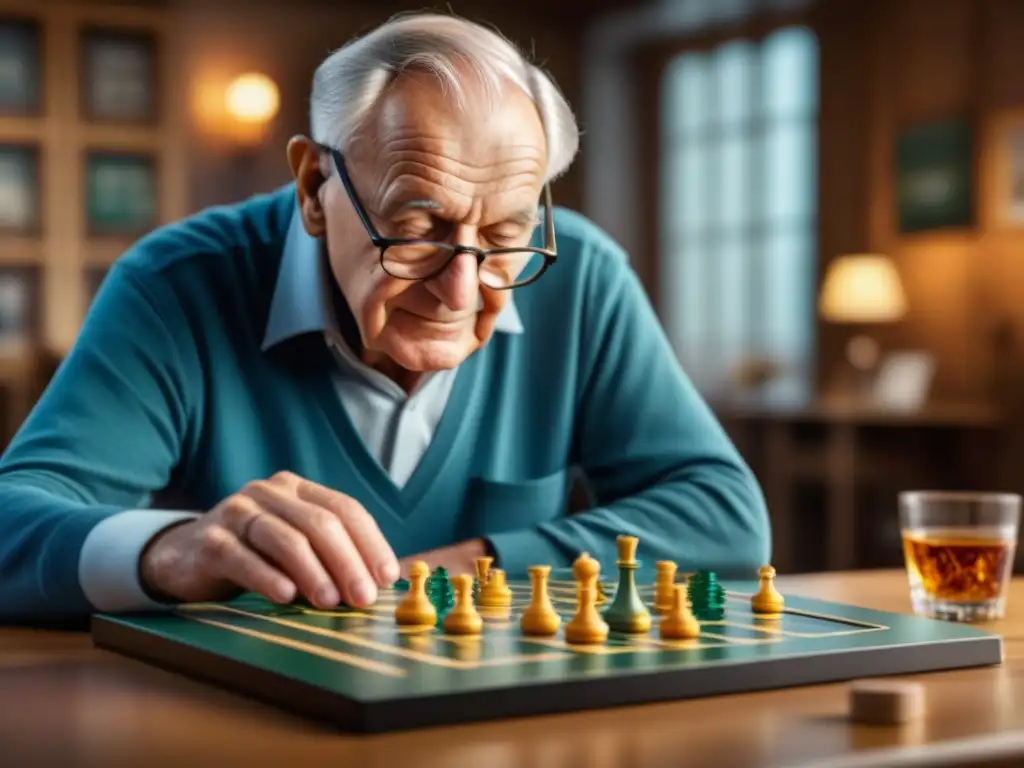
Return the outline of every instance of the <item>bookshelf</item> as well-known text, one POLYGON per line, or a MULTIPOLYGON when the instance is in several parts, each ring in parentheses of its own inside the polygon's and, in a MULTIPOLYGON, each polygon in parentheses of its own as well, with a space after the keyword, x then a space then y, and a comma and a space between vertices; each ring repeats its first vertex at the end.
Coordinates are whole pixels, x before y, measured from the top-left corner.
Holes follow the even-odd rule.
POLYGON ((108 267, 143 233, 186 214, 187 200, 183 101, 175 68, 179 62, 172 10, 155 7, 108 6, 61 0, 35 4, 23 1, 0 0, 0 381, 8 395, 4 407, 7 426, 18 424, 32 404, 31 386, 41 354, 61 359, 73 345, 95 290, 108 267))

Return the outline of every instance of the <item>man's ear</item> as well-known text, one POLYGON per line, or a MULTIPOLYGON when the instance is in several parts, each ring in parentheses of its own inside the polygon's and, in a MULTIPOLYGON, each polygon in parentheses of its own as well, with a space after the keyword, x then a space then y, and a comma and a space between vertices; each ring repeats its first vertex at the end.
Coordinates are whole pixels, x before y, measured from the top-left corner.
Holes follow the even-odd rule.
POLYGON ((326 231, 325 215, 320 197, 320 188, 326 181, 320 169, 320 149, 312 140, 304 136, 295 136, 289 142, 287 148, 287 159, 296 183, 296 191, 305 229, 310 236, 323 237, 326 231))

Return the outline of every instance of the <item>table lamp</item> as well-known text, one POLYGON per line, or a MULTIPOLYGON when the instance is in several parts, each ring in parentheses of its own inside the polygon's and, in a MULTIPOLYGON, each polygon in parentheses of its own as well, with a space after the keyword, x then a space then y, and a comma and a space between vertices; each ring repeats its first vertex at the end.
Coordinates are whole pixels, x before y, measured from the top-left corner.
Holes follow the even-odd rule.
MULTIPOLYGON (((878 254, 862 253, 839 256, 828 265, 819 300, 819 311, 823 319, 829 322, 866 325, 894 322, 903 318, 907 310, 907 300, 898 274, 893 263, 888 257, 878 254)), ((852 336, 846 347, 846 359, 855 372, 859 395, 867 394, 872 384, 872 374, 880 355, 880 344, 865 332, 852 336)))

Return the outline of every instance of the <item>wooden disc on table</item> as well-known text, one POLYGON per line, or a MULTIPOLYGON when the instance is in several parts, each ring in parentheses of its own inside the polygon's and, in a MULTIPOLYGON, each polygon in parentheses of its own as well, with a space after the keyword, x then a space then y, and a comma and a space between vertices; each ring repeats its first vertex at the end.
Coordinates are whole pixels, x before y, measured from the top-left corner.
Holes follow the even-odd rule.
POLYGON ((920 684, 896 680, 871 679, 852 682, 849 689, 849 714, 852 721, 859 723, 877 725, 892 725, 901 724, 920 718, 924 712, 924 689, 920 684))

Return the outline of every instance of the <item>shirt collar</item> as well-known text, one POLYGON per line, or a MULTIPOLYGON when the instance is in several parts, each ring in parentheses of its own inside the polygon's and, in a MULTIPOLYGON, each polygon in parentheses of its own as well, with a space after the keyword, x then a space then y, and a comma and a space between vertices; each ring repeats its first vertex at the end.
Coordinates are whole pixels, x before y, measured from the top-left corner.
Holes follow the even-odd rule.
MULTIPOLYGON (((320 257, 320 241, 306 233, 298 210, 293 214, 285 244, 280 268, 272 299, 262 347, 264 351, 290 338, 312 332, 338 331, 337 317, 330 309, 330 293, 323 261, 320 257)), ((525 330, 511 294, 495 323, 495 332, 521 334, 525 330)))

